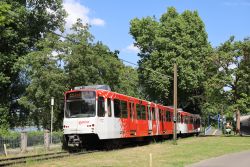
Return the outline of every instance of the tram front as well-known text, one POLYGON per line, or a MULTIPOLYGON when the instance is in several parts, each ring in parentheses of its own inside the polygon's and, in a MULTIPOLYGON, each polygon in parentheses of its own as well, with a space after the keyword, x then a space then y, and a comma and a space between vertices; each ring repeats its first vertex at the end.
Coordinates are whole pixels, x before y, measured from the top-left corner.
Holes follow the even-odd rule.
POLYGON ((71 144, 75 146, 79 146, 83 144, 87 139, 92 137, 95 136, 95 132, 96 110, 96 94, 95 90, 73 90, 65 93, 65 99, 64 118, 63 123, 64 141, 64 145, 66 144, 67 146, 71 144))

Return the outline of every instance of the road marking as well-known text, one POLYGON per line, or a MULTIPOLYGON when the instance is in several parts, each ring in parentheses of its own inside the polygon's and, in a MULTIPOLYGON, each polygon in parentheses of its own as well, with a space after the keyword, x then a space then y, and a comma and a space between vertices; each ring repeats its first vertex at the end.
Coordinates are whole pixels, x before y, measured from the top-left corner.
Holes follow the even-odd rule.
POLYGON ((215 135, 218 130, 217 128, 213 133, 212 135, 215 135))

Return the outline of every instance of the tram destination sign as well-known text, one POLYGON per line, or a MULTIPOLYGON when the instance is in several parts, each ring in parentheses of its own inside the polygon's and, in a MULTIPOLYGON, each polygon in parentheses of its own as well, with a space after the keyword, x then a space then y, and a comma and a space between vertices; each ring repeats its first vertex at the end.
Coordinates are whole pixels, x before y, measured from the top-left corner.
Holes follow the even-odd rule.
POLYGON ((72 92, 70 93, 67 94, 67 99, 81 99, 81 92, 72 92))
POLYGON ((93 91, 82 91, 84 92, 80 91, 76 91, 78 92, 71 92, 67 94, 67 99, 82 99, 80 98, 87 99, 94 99, 95 97, 95 92, 93 91))

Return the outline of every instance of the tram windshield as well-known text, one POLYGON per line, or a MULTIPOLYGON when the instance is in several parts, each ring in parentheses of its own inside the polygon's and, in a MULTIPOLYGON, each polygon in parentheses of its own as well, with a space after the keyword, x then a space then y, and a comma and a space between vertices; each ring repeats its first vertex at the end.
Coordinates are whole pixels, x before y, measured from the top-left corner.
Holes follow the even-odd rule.
POLYGON ((76 92, 68 93, 66 96, 66 104, 65 117, 68 118, 75 118, 90 117, 94 117, 96 114, 95 110, 96 106, 95 97, 95 92, 91 91, 87 91, 83 92, 76 92))

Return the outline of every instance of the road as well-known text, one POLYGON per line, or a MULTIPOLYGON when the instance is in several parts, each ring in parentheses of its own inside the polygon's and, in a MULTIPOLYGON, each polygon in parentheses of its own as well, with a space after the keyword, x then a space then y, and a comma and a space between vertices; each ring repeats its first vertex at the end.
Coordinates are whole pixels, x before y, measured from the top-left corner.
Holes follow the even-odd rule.
POLYGON ((229 154, 214 158, 206 160, 204 160, 200 162, 187 166, 188 167, 249 167, 250 165, 250 150, 249 150, 247 151, 246 151, 238 153, 229 154))

